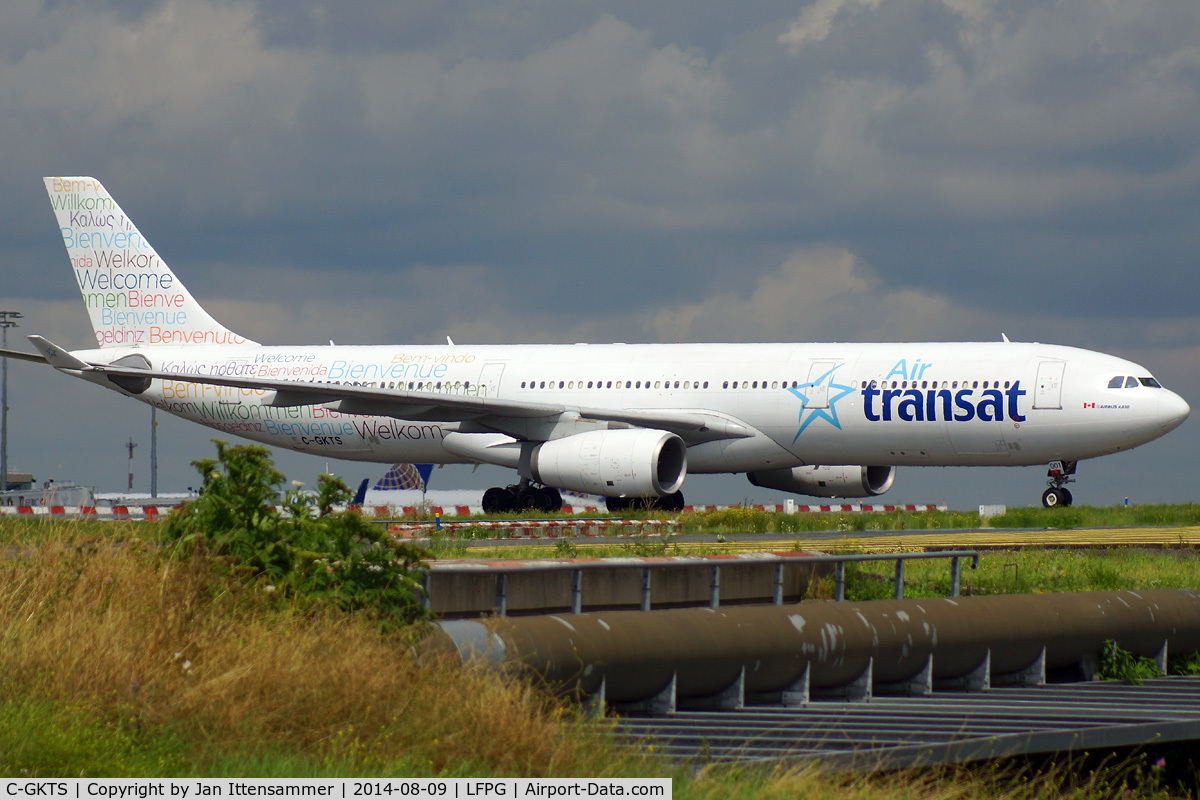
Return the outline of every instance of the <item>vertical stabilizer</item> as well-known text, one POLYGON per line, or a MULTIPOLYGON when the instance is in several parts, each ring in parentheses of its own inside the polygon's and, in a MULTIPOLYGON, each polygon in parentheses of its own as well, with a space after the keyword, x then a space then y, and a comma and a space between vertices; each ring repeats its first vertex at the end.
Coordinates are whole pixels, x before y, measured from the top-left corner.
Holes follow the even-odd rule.
POLYGON ((88 177, 45 177, 45 183, 81 293, 100 347, 170 345, 255 344, 219 324, 201 307, 96 179, 88 177))

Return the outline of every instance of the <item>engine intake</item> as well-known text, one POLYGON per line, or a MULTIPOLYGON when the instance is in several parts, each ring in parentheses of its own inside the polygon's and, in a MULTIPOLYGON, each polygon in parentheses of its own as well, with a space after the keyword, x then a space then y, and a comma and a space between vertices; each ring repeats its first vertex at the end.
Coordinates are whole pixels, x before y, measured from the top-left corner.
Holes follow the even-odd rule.
POLYGON ((854 465, 832 466, 817 465, 787 469, 758 471, 746 473, 749 481, 756 486, 816 497, 855 498, 881 495, 892 487, 895 476, 895 466, 864 466, 854 465))
POLYGON ((549 486, 608 496, 666 496, 679 490, 686 476, 686 446, 679 436, 665 431, 649 429, 622 429, 585 432, 522 448, 519 471, 525 476, 549 486))

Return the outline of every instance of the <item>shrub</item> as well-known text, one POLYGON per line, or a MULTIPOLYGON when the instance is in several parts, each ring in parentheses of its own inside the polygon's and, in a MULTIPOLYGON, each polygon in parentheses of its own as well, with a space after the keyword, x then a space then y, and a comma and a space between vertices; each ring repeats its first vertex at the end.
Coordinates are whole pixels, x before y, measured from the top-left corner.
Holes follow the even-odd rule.
POLYGON ((422 618, 426 613, 420 602, 422 589, 416 573, 427 554, 416 545, 395 540, 381 527, 373 526, 355 512, 335 514, 332 509, 350 499, 352 493, 340 479, 323 473, 316 494, 304 493, 299 484, 283 497, 284 515, 275 506, 284 477, 274 466, 266 448, 255 445, 230 445, 214 439, 218 457, 193 461, 204 481, 198 498, 170 515, 163 530, 175 556, 189 559, 199 551, 216 557, 240 580, 261 583, 265 591, 276 593, 280 599, 329 603, 342 611, 363 611, 385 625, 422 618))
POLYGON ((1144 680, 1159 677, 1160 673, 1158 666, 1153 659, 1136 656, 1118 646, 1115 641, 1107 640, 1102 645, 1097 668, 1097 677, 1102 680, 1120 680, 1135 685, 1141 685, 1144 680))

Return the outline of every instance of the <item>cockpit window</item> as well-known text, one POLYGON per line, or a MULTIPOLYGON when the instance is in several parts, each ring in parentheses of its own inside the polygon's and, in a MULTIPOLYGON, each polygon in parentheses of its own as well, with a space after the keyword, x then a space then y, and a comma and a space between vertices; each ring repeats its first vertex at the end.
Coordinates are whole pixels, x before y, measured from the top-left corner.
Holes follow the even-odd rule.
POLYGON ((1141 384, 1144 386, 1154 388, 1162 388, 1161 385, 1157 381, 1157 380, 1151 377, 1141 377, 1141 384))
POLYGON ((1113 389, 1122 387, 1124 383, 1124 376, 1117 376, 1110 379, 1108 384, 1108 388, 1113 389))
POLYGON ((1125 383, 1125 388, 1130 388, 1137 387, 1140 385, 1137 378, 1132 376, 1127 376, 1125 383))

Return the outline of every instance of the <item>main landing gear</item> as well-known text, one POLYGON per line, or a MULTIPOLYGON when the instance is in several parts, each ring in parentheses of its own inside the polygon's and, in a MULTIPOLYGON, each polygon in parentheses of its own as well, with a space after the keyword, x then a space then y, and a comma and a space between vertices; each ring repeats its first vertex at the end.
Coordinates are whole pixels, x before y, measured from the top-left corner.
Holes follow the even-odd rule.
POLYGON ((621 512, 629 509, 667 511, 682 511, 685 506, 684 500, 681 490, 662 497, 606 497, 606 505, 609 512, 621 512))
POLYGON ((518 484, 502 487, 492 487, 485 491, 482 500, 483 513, 491 514, 519 511, 529 511, 556 512, 561 510, 563 503, 561 495, 557 489, 545 486, 536 486, 523 478, 518 484))
POLYGON ((1077 461, 1055 461, 1050 463, 1047 475, 1049 488, 1042 494, 1042 503, 1045 508, 1065 507, 1070 506, 1073 501, 1072 495, 1064 486, 1076 480, 1072 477, 1076 472, 1077 461))

